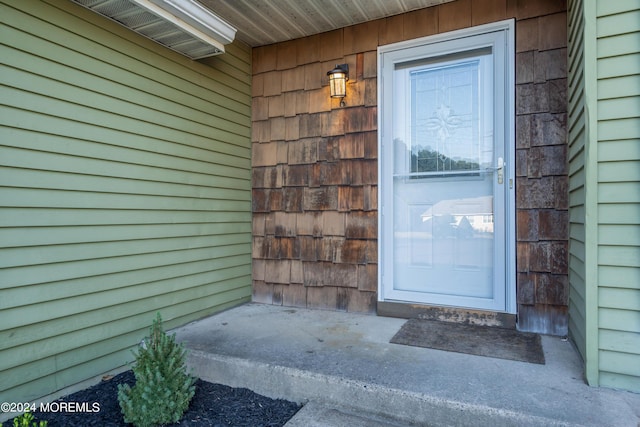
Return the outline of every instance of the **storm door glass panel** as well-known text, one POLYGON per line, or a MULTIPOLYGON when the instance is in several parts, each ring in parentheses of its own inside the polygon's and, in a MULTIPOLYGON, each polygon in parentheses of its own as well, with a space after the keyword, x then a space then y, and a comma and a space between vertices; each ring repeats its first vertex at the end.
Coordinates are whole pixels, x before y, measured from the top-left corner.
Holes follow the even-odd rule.
POLYGON ((393 166, 393 224, 394 290, 412 294, 410 300, 467 306, 483 306, 470 302, 476 298, 494 300, 494 180, 491 171, 494 161, 494 104, 492 58, 491 48, 484 48, 469 52, 396 65, 394 72, 393 166))

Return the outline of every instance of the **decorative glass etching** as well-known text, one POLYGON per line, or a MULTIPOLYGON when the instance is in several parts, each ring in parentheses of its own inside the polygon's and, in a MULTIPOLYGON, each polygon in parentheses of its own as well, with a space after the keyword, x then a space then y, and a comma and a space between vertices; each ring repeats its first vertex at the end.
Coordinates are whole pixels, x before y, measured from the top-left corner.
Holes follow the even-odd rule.
POLYGON ((479 58, 451 65, 418 69, 410 72, 411 114, 411 173, 432 172, 475 171, 480 170, 480 127, 479 58))

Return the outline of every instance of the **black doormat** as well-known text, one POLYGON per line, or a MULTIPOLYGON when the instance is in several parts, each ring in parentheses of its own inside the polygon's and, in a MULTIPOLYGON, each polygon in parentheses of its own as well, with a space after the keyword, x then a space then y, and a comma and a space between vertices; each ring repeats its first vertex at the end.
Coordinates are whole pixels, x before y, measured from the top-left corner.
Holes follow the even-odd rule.
POLYGON ((389 342, 393 343, 476 355, 541 364, 545 364, 544 354, 542 349, 541 338, 538 334, 521 332, 515 330, 492 327, 459 324, 446 322, 417 319, 409 319, 389 342))

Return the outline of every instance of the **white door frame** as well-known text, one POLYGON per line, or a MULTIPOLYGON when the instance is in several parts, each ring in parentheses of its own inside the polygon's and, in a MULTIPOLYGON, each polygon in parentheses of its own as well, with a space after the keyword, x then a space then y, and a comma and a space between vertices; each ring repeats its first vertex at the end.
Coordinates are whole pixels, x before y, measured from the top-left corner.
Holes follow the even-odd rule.
POLYGON ((391 101, 384 102, 384 54, 415 47, 433 45, 435 51, 439 50, 439 43, 460 40, 469 37, 500 31, 505 31, 505 38, 504 103, 505 114, 504 121, 505 147, 504 192, 506 208, 504 238, 503 242, 496 240, 496 244, 503 244, 505 257, 505 305, 504 312, 516 314, 516 245, 515 222, 515 24, 513 19, 497 22, 392 44, 378 47, 378 151, 379 155, 378 168, 379 183, 378 188, 378 200, 380 204, 378 211, 378 300, 392 302, 413 302, 410 301, 385 300, 385 286, 393 286, 391 275, 385 272, 386 247, 393 243, 385 242, 383 230, 385 222, 385 213, 390 212, 391 207, 385 206, 385 187, 391 177, 384 178, 385 162, 392 159, 384 159, 385 127, 385 106, 391 107, 391 101))

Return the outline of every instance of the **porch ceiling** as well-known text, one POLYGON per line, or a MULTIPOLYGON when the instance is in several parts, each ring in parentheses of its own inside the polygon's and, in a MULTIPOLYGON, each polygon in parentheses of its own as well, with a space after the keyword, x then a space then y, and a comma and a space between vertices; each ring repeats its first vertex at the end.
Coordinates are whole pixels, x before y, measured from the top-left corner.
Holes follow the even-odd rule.
POLYGON ((198 1, 237 29, 236 38, 254 47, 308 36, 368 21, 382 18, 451 1, 451 0, 284 0, 200 0, 198 1))

